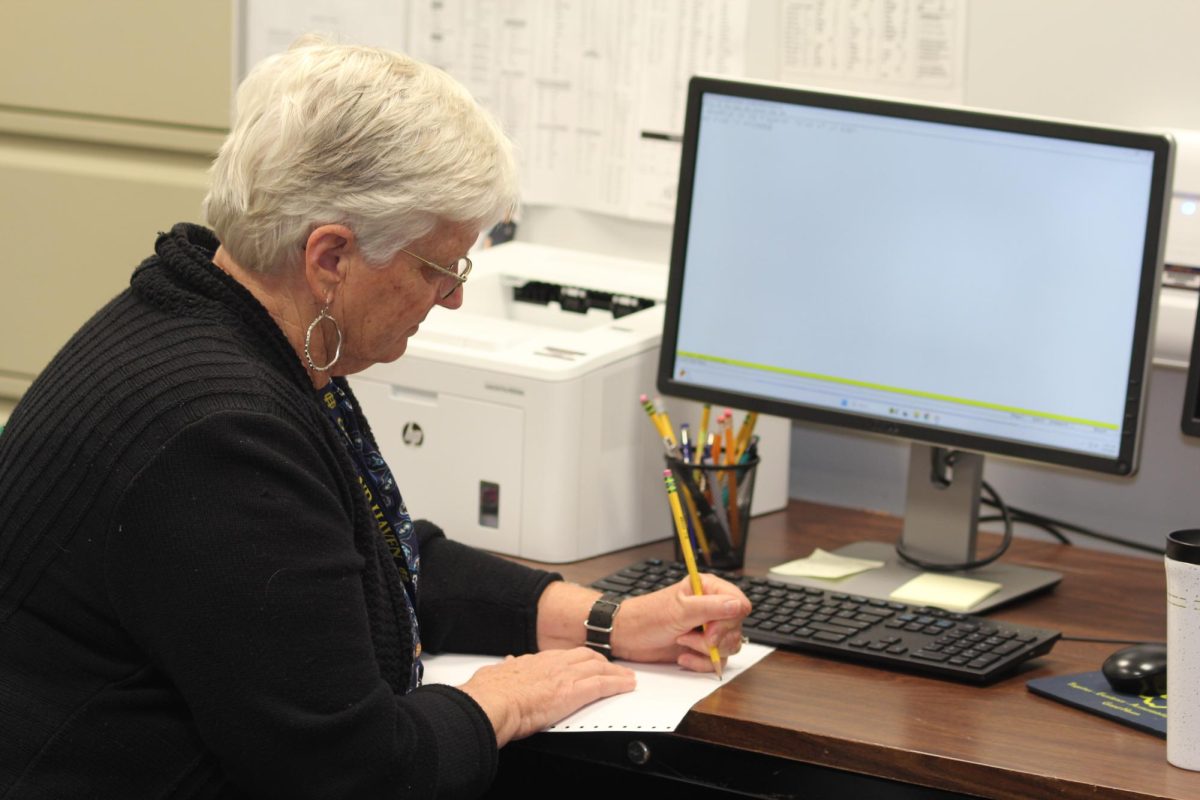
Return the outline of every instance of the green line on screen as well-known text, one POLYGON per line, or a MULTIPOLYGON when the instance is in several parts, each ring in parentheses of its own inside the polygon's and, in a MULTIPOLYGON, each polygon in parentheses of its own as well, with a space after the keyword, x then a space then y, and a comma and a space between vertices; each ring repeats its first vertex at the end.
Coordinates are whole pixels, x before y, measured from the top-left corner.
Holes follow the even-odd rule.
POLYGON ((960 405, 1018 414, 1058 421, 1086 425, 1109 430, 1119 430, 1115 424, 980 401, 862 381, 743 361, 687 351, 678 351, 679 356, 755 370, 811 379, 829 383, 890 392, 912 397, 942 401, 960 405))

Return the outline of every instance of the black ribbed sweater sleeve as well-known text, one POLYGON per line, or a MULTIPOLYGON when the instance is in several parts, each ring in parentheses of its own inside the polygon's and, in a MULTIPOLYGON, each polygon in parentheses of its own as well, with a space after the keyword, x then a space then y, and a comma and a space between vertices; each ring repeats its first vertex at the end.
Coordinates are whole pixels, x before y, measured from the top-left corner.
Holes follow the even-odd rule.
POLYGON ((445 538, 440 528, 424 519, 415 523, 420 543, 422 566, 418 611, 423 648, 429 652, 460 652, 495 655, 522 654, 537 651, 537 600, 550 582, 562 579, 560 575, 526 567, 445 538))
MULTIPOLYGON (((363 580, 364 558, 355 548, 350 517, 336 491, 337 480, 311 439, 276 415, 241 410, 209 414, 172 437, 140 470, 117 506, 105 555, 105 581, 123 626, 183 696, 201 738, 233 781, 252 796, 323 797, 473 796, 485 790, 495 771, 496 743, 486 715, 466 694, 449 687, 427 687, 399 697, 381 677, 369 628, 363 580)), ((430 564, 455 561, 434 553, 430 564)))

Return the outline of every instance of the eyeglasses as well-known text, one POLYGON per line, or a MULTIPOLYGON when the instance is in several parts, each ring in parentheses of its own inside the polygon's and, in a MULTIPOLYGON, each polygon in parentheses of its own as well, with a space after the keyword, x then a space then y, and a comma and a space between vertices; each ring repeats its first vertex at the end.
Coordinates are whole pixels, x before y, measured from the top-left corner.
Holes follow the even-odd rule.
POLYGON ((470 258, 465 256, 461 257, 454 263, 448 266, 442 266, 434 263, 422 257, 404 249, 399 251, 416 259, 424 265, 439 273, 443 276, 440 280, 448 287, 442 292, 441 299, 446 300, 456 291, 459 286, 465 283, 472 268, 472 262, 470 258))

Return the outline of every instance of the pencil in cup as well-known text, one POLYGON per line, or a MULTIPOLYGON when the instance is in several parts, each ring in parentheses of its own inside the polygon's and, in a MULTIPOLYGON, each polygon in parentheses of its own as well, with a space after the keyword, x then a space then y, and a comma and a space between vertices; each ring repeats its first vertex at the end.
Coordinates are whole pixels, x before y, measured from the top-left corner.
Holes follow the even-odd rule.
MULTIPOLYGON (((664 460, 673 477, 687 513, 694 509, 696 513, 692 521, 697 528, 697 537, 708 543, 707 551, 700 554, 702 566, 717 569, 740 569, 743 565, 749 530, 750 514, 756 471, 759 461, 757 454, 739 463, 695 466, 674 455, 667 455, 664 460), (737 492, 724 499, 719 488, 713 492, 711 500, 700 487, 703 481, 710 487, 723 487, 727 484, 735 485, 737 492), (737 519, 731 524, 731 514, 737 519), (732 526, 736 525, 737 537, 732 526)), ((684 556, 677 541, 675 557, 682 562, 684 556)))

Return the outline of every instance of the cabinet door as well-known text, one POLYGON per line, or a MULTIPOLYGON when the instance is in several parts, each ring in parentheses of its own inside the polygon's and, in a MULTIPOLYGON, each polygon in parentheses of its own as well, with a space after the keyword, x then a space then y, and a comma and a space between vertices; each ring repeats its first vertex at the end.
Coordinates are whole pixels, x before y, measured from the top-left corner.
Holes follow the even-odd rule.
POLYGON ((233 4, 229 2, 198 2, 182 0, 103 0, 39 0, 35 2, 4 2, 0 31, 0 107, 178 126, 218 129, 228 128, 232 78, 233 4))
POLYGON ((523 413, 520 409, 443 393, 425 393, 403 389, 369 379, 351 379, 353 389, 368 418, 383 455, 392 470, 412 517, 426 518, 441 526, 449 537, 480 548, 510 555, 518 555, 521 529, 523 413))
POLYGON ((17 395, 86 319, 127 284, 133 268, 152 251, 156 233, 181 220, 198 221, 206 184, 207 159, 196 156, 145 153, 87 145, 70 145, 0 136, 0 233, 6 241, 20 244, 0 266, 6 289, 0 296, 0 316, 10 334, 0 338, 0 375, 14 384, 0 387, 0 394, 17 395))

